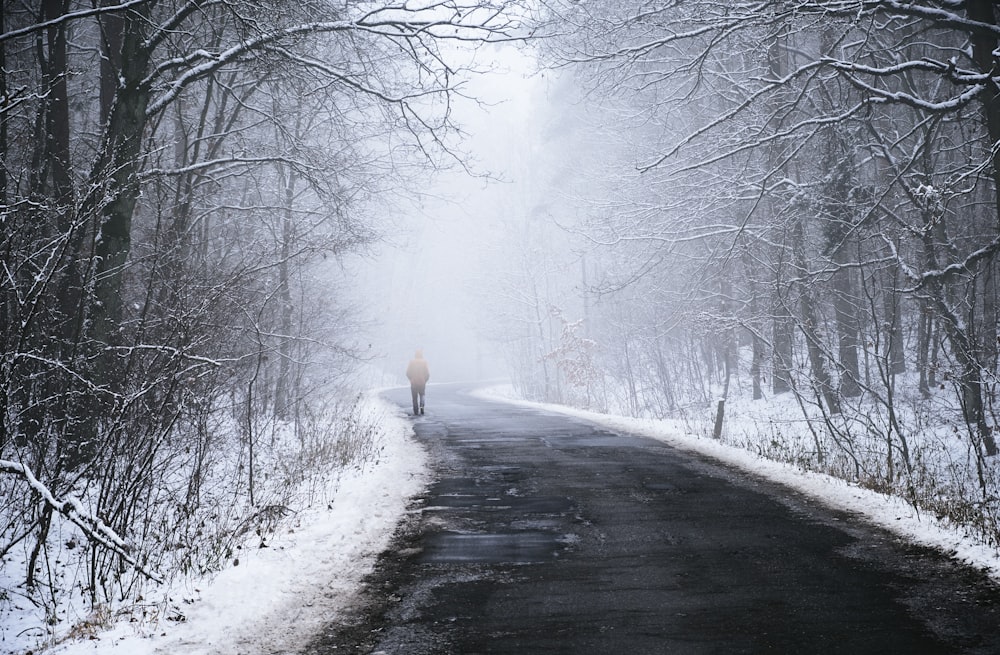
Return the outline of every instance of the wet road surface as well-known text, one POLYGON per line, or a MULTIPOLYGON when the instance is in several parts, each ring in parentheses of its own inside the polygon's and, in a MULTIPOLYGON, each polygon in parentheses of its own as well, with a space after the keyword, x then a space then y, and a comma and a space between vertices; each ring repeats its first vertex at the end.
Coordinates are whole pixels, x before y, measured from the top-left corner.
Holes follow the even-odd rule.
MULTIPOLYGON (((1000 653, 1000 590, 984 576, 925 548, 909 545, 845 512, 830 509, 782 487, 645 438, 616 434, 576 419, 473 398, 457 387, 429 387, 426 416, 413 419, 417 437, 430 451, 438 477, 402 525, 393 547, 382 555, 352 616, 338 618, 307 650, 307 654, 382 653, 397 655, 445 654, 846 653, 1000 653)), ((406 390, 389 397, 406 408, 410 398, 406 390)))

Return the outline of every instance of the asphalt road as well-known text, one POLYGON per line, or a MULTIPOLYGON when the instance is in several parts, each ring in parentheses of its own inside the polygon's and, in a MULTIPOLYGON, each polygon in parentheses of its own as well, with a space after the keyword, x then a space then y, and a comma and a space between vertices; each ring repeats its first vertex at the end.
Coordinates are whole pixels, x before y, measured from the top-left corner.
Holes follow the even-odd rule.
MULTIPOLYGON (((863 654, 1000 653, 1000 590, 984 576, 929 549, 912 546, 848 513, 831 509, 785 488, 645 438, 617 434, 565 416, 479 400, 461 393, 461 387, 429 387, 426 416, 414 418, 416 436, 431 452, 438 478, 401 527, 393 547, 382 555, 352 616, 338 618, 307 650, 307 654, 382 653, 395 655, 462 654, 829 653, 863 654)), ((404 391, 389 398, 407 408, 410 394, 404 391)))

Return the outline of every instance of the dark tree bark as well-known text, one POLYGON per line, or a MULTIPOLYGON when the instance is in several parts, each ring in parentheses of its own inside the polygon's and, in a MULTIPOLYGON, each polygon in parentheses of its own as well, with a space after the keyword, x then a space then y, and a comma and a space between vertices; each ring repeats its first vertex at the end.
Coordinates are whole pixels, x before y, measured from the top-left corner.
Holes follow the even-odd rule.
POLYGON ((838 331, 838 354, 840 370, 839 392, 844 398, 858 397, 862 393, 859 382, 861 378, 858 351, 860 344, 860 327, 857 313, 858 309, 857 298, 851 278, 850 271, 842 269, 835 272, 831 281, 835 314, 838 331))
POLYGON ((752 337, 752 358, 751 362, 750 373, 752 380, 752 397, 755 401, 763 398, 762 379, 763 362, 766 354, 764 341, 760 337, 755 331, 752 337))
MULTIPOLYGON (((52 197, 56 214, 56 233, 66 241, 63 251, 64 266, 58 275, 56 286, 57 309, 56 326, 52 329, 61 339, 61 355, 64 359, 75 354, 82 319, 82 289, 80 253, 84 236, 76 225, 76 217, 70 148, 70 116, 68 92, 67 24, 63 22, 49 27, 45 32, 47 58, 43 68, 45 84, 49 94, 45 105, 46 145, 45 164, 51 178, 52 197)), ((69 0, 43 0, 43 20, 50 21, 58 19, 69 11, 69 0)))
POLYGON ((933 336, 933 314, 925 303, 921 303, 921 307, 918 321, 917 350, 916 364, 919 376, 918 389, 924 399, 930 397, 930 389, 932 385, 933 373, 930 362, 930 348, 933 336))
MULTIPOLYGON (((979 360, 975 340, 971 337, 965 324, 949 303, 942 275, 932 275, 925 278, 923 299, 934 309, 948 338, 954 356, 960 368, 958 382, 965 420, 981 442, 987 455, 994 456, 998 454, 997 445, 986 419, 983 397, 982 365, 979 360)), ((939 230, 925 230, 922 235, 925 270, 940 271, 938 251, 939 243, 948 243, 940 240, 944 228, 943 219, 934 220, 935 216, 928 216, 927 224, 936 224, 939 230)))
MULTIPOLYGON (((120 77, 101 149, 90 177, 93 192, 85 209, 96 213, 98 241, 95 248, 96 266, 95 299, 92 336, 98 344, 113 344, 120 338, 117 332, 122 316, 122 294, 124 270, 131 243, 131 225, 139 189, 138 172, 142 164, 141 153, 142 137, 146 124, 146 114, 150 93, 146 80, 149 67, 149 54, 146 43, 150 8, 145 3, 124 16, 120 77)), ((105 381, 111 380, 106 374, 97 376, 105 381)))
MULTIPOLYGON (((105 125, 110 116, 118 84, 118 77, 121 70, 122 52, 124 33, 124 20, 121 15, 114 13, 101 14, 98 20, 101 40, 100 91, 99 104, 101 125, 105 125)), ((111 6, 117 4, 117 0, 101 0, 101 6, 111 6)))
MULTIPOLYGON (((724 423, 725 407, 728 397, 732 376, 737 363, 738 347, 735 330, 727 326, 718 337, 719 341, 717 351, 722 360, 723 386, 722 392, 717 402, 716 414, 713 433, 716 439, 721 438, 724 423)), ((720 289, 722 300, 720 307, 720 323, 730 326, 734 323, 727 299, 733 296, 731 281, 723 277, 720 289)))
POLYGON ((815 301, 812 290, 800 281, 809 279, 809 273, 806 262, 803 224, 801 218, 794 218, 792 228, 792 239, 794 251, 795 265, 798 270, 799 285, 797 290, 801 315, 799 326, 804 336, 810 365, 811 376, 816 387, 831 414, 837 414, 841 412, 840 400, 833 386, 826 360, 815 301))
POLYGON ((992 263, 988 263, 984 268, 982 276, 982 295, 983 299, 982 320, 982 325, 978 335, 984 362, 988 370, 997 371, 998 347, 997 336, 998 318, 996 272, 996 266, 992 263))
MULTIPOLYGON (((794 320, 787 306, 787 298, 783 297, 781 289, 775 289, 772 307, 772 391, 775 395, 792 391, 792 373, 794 330, 794 320)), ((787 288, 783 291, 787 295, 787 288)))
POLYGON ((755 265, 750 249, 745 247, 742 253, 742 270, 747 281, 749 297, 747 305, 750 317, 750 325, 747 331, 751 339, 752 358, 749 371, 752 387, 752 396, 754 400, 760 400, 763 396, 762 378, 766 354, 766 341, 761 337, 760 322, 760 309, 759 286, 754 274, 755 265))
POLYGON ((826 185, 822 221, 826 255, 836 266, 830 282, 838 335, 839 393, 844 397, 856 397, 861 394, 858 350, 860 346, 860 324, 858 316, 859 306, 852 279, 852 272, 847 266, 850 261, 850 249, 848 245, 852 224, 849 200, 856 185, 853 176, 853 166, 843 140, 835 129, 830 129, 825 142, 824 167, 829 177, 826 185))
MULTIPOLYGON (((8 119, 7 111, 10 105, 10 100, 8 92, 7 73, 6 42, 0 41, 0 102, 2 102, 0 117, 0 204, 6 206, 8 202, 8 119)), ((5 12, 0 11, 0 33, 5 33, 6 27, 5 12)))
POLYGON ((907 369, 905 357, 904 340, 900 303, 900 294, 897 289, 898 267, 893 265, 890 275, 886 275, 886 279, 883 288, 883 332, 887 341, 887 356, 888 372, 893 375, 903 374, 907 369))
POLYGON ((930 298, 942 320, 942 324, 952 345, 956 359, 960 366, 959 384, 964 414, 967 422, 975 431, 982 443, 987 455, 994 456, 998 454, 997 446, 990 427, 987 422, 983 400, 983 382, 981 374, 981 367, 975 356, 975 343, 969 339, 958 318, 944 300, 938 294, 942 290, 936 285, 930 285, 930 298))
MULTIPOLYGON (((772 390, 774 394, 785 393, 793 389, 792 378, 795 322, 791 310, 791 286, 785 278, 788 267, 794 263, 788 259, 789 249, 782 244, 774 249, 774 284, 772 300, 772 390)), ((768 71, 776 78, 784 77, 788 67, 788 29, 784 26, 768 46, 768 71)), ((786 163, 778 141, 769 146, 767 154, 768 176, 786 176, 786 163)), ((786 101, 783 92, 778 91, 772 100, 773 113, 770 128, 776 131, 781 128, 781 108, 786 101)), ((771 220, 777 223, 779 219, 781 198, 776 196, 770 203, 771 220)), ((794 258, 794 245, 791 250, 794 258)))
MULTIPOLYGON (((994 194, 997 224, 1000 229, 1000 151, 995 147, 1000 141, 1000 86, 997 82, 997 75, 1000 70, 1000 62, 996 55, 999 43, 995 34, 973 29, 970 39, 972 44, 972 57, 981 71, 989 74, 984 83, 984 88, 980 96, 983 117, 985 122, 991 150, 991 172, 994 185, 994 194)), ((968 0, 966 5, 969 18, 975 21, 997 26, 997 5, 991 0, 968 0)))
POLYGON ((717 402, 717 406, 713 432, 714 439, 720 439, 722 435, 724 422, 725 410, 725 406, 729 391, 732 374, 732 366, 728 349, 724 359, 724 378, 722 395, 717 402))
MULTIPOLYGON (((47 55, 43 69, 44 84, 47 91, 45 106, 45 160, 51 176, 53 195, 59 216, 58 227, 60 232, 68 231, 70 218, 68 207, 73 194, 72 173, 70 158, 70 122, 67 83, 67 49, 66 22, 49 27, 44 34, 47 55)), ((58 19, 69 10, 69 0, 44 0, 42 5, 43 19, 47 21, 58 19)))

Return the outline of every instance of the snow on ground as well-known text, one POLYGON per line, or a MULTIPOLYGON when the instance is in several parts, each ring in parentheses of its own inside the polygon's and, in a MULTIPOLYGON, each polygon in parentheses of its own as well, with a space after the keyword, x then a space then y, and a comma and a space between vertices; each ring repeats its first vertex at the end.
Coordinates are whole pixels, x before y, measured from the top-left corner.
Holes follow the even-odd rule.
POLYGON ((746 450, 721 443, 713 439, 691 434, 678 421, 641 419, 610 415, 563 406, 519 400, 510 385, 486 388, 475 392, 476 396, 569 415, 602 425, 612 430, 648 436, 680 449, 699 453, 799 491, 828 505, 861 515, 870 522, 887 529, 913 542, 939 549, 968 564, 985 571, 1000 582, 1000 552, 939 521, 934 517, 918 511, 901 499, 872 491, 831 476, 803 470, 792 465, 768 460, 746 450))
POLYGON ((170 591, 175 600, 181 599, 184 622, 123 623, 93 639, 67 642, 45 653, 64 655, 104 654, 139 655, 271 655, 300 652, 310 637, 321 632, 323 625, 348 607, 364 575, 370 571, 378 554, 387 547, 400 517, 405 513, 409 499, 424 489, 429 481, 426 452, 412 439, 412 426, 396 408, 375 397, 371 402, 383 405, 385 420, 382 454, 378 463, 359 472, 344 473, 330 509, 306 510, 270 538, 270 548, 242 552, 238 566, 227 569, 209 581, 170 591))
MULTIPOLYGON (((409 499, 421 491, 429 481, 427 454, 412 438, 412 425, 392 406, 374 397, 372 402, 383 404, 386 418, 383 454, 377 466, 343 476, 331 509, 306 511, 271 539, 270 548, 241 554, 240 564, 201 584, 174 589, 186 618, 183 622, 123 623, 93 639, 66 642, 46 652, 61 655, 107 654, 144 655, 275 655, 298 652, 332 618, 349 607, 364 575, 370 571, 378 554, 387 547, 399 518, 405 514, 409 499)), ((478 397, 556 412, 597 423, 615 431, 647 435, 684 450, 694 451, 793 488, 831 505, 860 515, 915 542, 942 549, 1000 579, 1000 553, 971 540, 897 499, 867 490, 838 479, 767 460, 742 449, 688 433, 677 422, 629 418, 516 399, 509 387, 493 387, 475 392, 478 397)))

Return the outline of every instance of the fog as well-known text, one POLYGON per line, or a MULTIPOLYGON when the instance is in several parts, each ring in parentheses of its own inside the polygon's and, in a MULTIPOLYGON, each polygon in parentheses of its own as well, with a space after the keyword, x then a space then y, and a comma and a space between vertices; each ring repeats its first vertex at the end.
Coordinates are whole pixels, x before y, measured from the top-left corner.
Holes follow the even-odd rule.
POLYGON ((465 134, 457 146, 467 168, 459 166, 427 175, 427 182, 390 222, 392 228, 374 256, 362 262, 360 276, 365 308, 374 311, 371 353, 375 367, 389 377, 384 382, 403 382, 402 371, 416 349, 422 349, 431 366, 432 382, 499 379, 507 375, 495 340, 485 336, 491 328, 492 305, 503 300, 494 297, 496 278, 503 274, 498 244, 510 222, 524 220, 513 207, 524 206, 532 192, 528 189, 538 132, 547 120, 547 78, 535 72, 531 56, 510 45, 490 49, 490 72, 469 76, 463 88, 468 97, 456 97, 452 115, 465 134))
POLYGON ((179 580, 190 572, 219 570, 228 546, 277 528, 275 509, 322 505, 318 493, 346 467, 361 469, 391 447, 346 389, 405 384, 404 369, 417 348, 430 360, 431 382, 509 379, 519 397, 616 415, 671 420, 670 427, 887 493, 994 546, 1000 542, 1000 339, 1000 99, 994 86, 1000 14, 970 18, 989 3, 889 3, 795 2, 762 12, 755 3, 551 1, 541 2, 269 3, 172 0, 5 2, 0 15, 0 238, 2 249, 0 468, 5 476, 0 547, 10 578, 45 643, 77 628, 74 608, 145 608, 145 578, 179 580), (537 72, 528 47, 500 42, 524 38, 554 72, 537 72))

